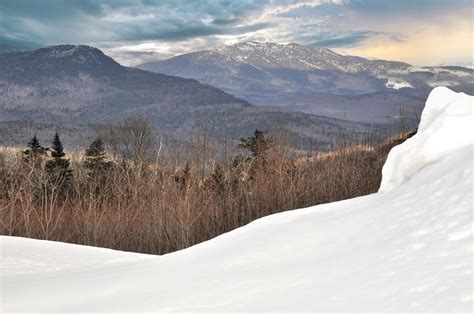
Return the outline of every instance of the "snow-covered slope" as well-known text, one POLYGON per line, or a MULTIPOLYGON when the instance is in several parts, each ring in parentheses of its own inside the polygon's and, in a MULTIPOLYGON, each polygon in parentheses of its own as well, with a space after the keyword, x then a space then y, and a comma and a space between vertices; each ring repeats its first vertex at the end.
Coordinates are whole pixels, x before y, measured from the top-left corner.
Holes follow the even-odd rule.
POLYGON ((1 237, 1 311, 156 311, 216 311, 258 311, 423 312, 471 312, 473 304, 472 270, 473 150, 473 97, 457 94, 445 88, 438 88, 433 91, 427 102, 418 134, 391 152, 385 167, 381 192, 360 198, 273 215, 256 221, 244 227, 183 251, 156 257, 35 240, 6 237, 1 237))

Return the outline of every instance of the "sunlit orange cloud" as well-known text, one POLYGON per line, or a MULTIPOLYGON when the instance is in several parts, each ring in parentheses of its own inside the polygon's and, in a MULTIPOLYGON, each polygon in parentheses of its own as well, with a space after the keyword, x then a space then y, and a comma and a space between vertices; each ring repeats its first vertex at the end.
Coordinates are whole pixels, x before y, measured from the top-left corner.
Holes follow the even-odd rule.
POLYGON ((451 22, 449 27, 442 23, 438 25, 404 25, 403 30, 414 30, 406 32, 402 41, 397 41, 385 36, 377 36, 368 39, 353 47, 349 47, 333 48, 337 52, 350 55, 355 55, 370 58, 401 61, 416 65, 458 65, 471 66, 473 62, 474 46, 474 41, 472 29, 472 21, 459 20, 451 22))

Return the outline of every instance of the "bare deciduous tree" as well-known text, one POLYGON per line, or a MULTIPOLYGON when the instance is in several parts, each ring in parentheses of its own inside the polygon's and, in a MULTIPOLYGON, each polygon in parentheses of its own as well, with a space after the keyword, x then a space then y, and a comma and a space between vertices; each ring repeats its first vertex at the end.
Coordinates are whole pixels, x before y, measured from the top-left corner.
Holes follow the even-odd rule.
POLYGON ((155 158, 159 150, 157 138, 146 118, 136 116, 126 118, 115 125, 109 124, 101 131, 101 135, 114 157, 121 157, 132 160, 134 163, 138 164, 151 161, 155 158))

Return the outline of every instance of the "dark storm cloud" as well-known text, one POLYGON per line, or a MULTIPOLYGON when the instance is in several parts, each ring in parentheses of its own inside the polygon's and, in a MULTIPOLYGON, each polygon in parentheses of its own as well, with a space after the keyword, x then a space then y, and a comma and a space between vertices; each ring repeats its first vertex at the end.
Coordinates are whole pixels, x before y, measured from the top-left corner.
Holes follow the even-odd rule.
POLYGON ((3 42, 16 43, 22 42, 57 43, 66 41, 75 43, 79 42, 84 43, 137 41, 150 40, 168 40, 173 41, 196 37, 220 34, 239 34, 268 27, 268 23, 248 23, 244 25, 237 25, 242 21, 242 17, 261 8, 267 1, 188 1, 118 0, 95 1, 91 0, 1 0, 0 5, 1 18, 0 25, 1 36, 3 42))
POLYGON ((242 26, 236 26, 230 23, 226 24, 207 23, 197 20, 190 21, 177 19, 172 20, 165 19, 159 23, 150 22, 138 23, 128 23, 126 28, 122 29, 121 25, 111 24, 110 27, 121 34, 116 38, 121 41, 139 41, 154 40, 177 41, 198 37, 214 35, 235 34, 241 34, 267 28, 270 23, 259 23, 242 26))
POLYGON ((76 17, 83 14, 99 16, 104 14, 105 6, 98 1, 88 0, 43 0, 39 1, 25 0, 2 0, 0 3, 0 7, 3 18, 11 19, 18 18, 26 18, 38 20, 63 20, 76 17))
MULTIPOLYGON (((92 33, 104 33, 104 41, 115 40, 170 39, 177 40, 189 37, 204 36, 212 34, 225 33, 231 31, 223 27, 234 27, 240 20, 241 16, 258 9, 266 1, 169 1, 133 0, 129 1, 55 0, 44 0, 40 1, 32 0, 1 0, 0 5, 1 18, 0 25, 2 30, 32 38, 38 31, 33 26, 40 24, 46 27, 69 30, 71 26, 78 27, 77 32, 88 31, 92 33), (104 32, 100 27, 107 28, 113 32, 104 32)), ((72 33, 68 35, 73 40, 77 37, 84 38, 72 33)), ((56 40, 54 32, 50 36, 52 41, 56 40)), ((247 28, 240 27, 241 32, 245 32, 247 28)))

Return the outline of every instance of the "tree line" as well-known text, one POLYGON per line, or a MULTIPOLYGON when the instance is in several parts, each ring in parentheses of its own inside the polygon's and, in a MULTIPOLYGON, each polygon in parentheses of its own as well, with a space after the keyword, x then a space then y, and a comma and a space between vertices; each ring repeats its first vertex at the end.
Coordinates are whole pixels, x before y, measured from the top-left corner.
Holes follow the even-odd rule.
POLYGON ((24 151, 0 151, 0 234, 21 236, 98 246, 143 253, 162 254, 185 248, 241 226, 263 216, 279 212, 374 193, 380 184, 382 166, 390 148, 404 140, 406 134, 377 146, 362 146, 342 147, 335 151, 296 158, 277 136, 257 129, 250 137, 240 138, 235 145, 237 152, 220 158, 210 150, 198 149, 186 158, 162 158, 152 151, 160 151, 162 142, 150 140, 147 124, 129 121, 100 135, 83 151, 66 154, 59 134, 54 134, 51 147, 43 147, 35 134, 24 151), (132 132, 129 125, 136 125, 132 132))
MULTIPOLYGON (((67 157, 59 133, 55 132, 50 149, 40 144, 36 134, 27 142, 27 149, 22 151, 25 163, 34 171, 40 173, 44 179, 41 185, 38 187, 39 191, 48 191, 51 189, 56 189, 57 199, 62 200, 66 198, 67 194, 71 192, 71 185, 74 175, 73 169, 71 168, 70 161, 67 157)), ((126 159, 123 158, 121 163, 117 163, 107 159, 107 153, 104 146, 104 142, 100 137, 96 137, 84 151, 84 159, 81 165, 86 172, 86 176, 90 179, 99 181, 103 181, 106 176, 108 171, 112 171, 114 167, 121 167, 126 168, 126 159)), ((272 139, 266 137, 267 132, 262 130, 256 129, 253 136, 246 138, 241 138, 238 147, 249 151, 249 157, 242 158, 242 156, 235 157, 234 164, 241 160, 245 159, 249 162, 252 158, 254 168, 265 161, 269 150, 272 144, 272 139)), ((209 180, 221 189, 224 178, 222 167, 215 161, 209 176, 209 180)), ((182 187, 185 185, 190 172, 190 166, 187 162, 181 174, 176 174, 174 177, 176 183, 182 187)), ((144 153, 140 147, 141 143, 131 143, 136 146, 131 160, 136 164, 143 164, 144 153)), ((144 142, 144 135, 139 135, 136 140, 140 142, 144 142)), ((112 144, 117 146, 117 141, 112 144)))

